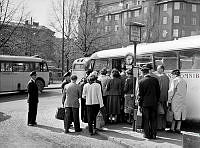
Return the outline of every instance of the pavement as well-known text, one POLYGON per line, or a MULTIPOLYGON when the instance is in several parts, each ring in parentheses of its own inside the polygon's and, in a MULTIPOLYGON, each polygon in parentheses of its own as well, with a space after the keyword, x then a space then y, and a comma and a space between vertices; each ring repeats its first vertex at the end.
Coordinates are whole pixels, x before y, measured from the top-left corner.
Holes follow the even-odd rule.
MULTIPOLYGON (((192 148, 200 145, 200 134, 196 134, 195 136, 193 133, 191 137, 187 132, 183 131, 182 130, 182 134, 170 133, 166 131, 158 131, 157 133, 157 137, 156 139, 152 139, 150 140, 143 137, 143 132, 142 134, 141 130, 137 130, 137 132, 132 130, 132 125, 124 123, 119 123, 117 124, 108 124, 101 130, 97 130, 97 134, 104 137, 110 141, 114 142, 115 143, 123 145, 124 147, 131 148, 176 148, 187 147, 192 148), (194 141, 199 141, 195 145, 194 147, 194 141)), ((46 88, 44 89, 61 89, 61 82, 56 82, 58 83, 51 84, 46 88)))
POLYGON ((132 148, 177 148, 182 147, 182 139, 183 135, 181 134, 170 133, 166 131, 158 131, 157 135, 157 139, 151 140, 144 138, 143 139, 143 134, 141 131, 137 132, 133 131, 131 125, 125 123, 123 124, 109 124, 104 127, 101 131, 97 131, 98 134, 105 137, 109 140, 116 143, 124 145, 125 147, 132 148))

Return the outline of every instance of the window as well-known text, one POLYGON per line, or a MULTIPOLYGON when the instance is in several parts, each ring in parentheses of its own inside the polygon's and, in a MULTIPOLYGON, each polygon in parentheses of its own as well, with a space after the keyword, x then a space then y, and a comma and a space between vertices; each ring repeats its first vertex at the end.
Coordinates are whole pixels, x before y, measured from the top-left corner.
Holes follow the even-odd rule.
POLYGON ((183 16, 183 23, 185 26, 186 22, 186 18, 187 17, 183 16))
POLYGON ((119 26, 117 25, 115 25, 115 31, 118 31, 119 30, 119 26))
POLYGON ((100 17, 98 18, 97 19, 97 23, 100 23, 101 19, 100 17))
POLYGON ((164 4, 163 7, 163 11, 167 11, 167 4, 164 4))
POLYGON ((139 15, 139 10, 136 10, 135 13, 135 17, 138 17, 139 15))
POLYGON ((180 2, 175 2, 174 5, 174 10, 180 10, 180 2))
POLYGON ((182 3, 182 9, 185 10, 186 8, 186 4, 184 3, 182 3))
POLYGON ((173 29, 173 37, 178 37, 178 29, 173 29))
POLYGON ((192 25, 196 25, 197 22, 196 17, 192 17, 192 25))
POLYGON ((174 23, 179 23, 179 16, 174 16, 174 23))
POLYGON ((108 15, 108 20, 112 20, 112 16, 110 15, 108 15))
POLYGON ((128 17, 131 18, 132 16, 131 12, 132 13, 130 10, 128 13, 128 17))
POLYGON ((127 18, 127 12, 124 12, 124 20, 128 19, 127 18))
POLYGON ((118 21, 119 19, 119 14, 115 14, 115 21, 118 21))
POLYGON ((192 4, 192 12, 196 12, 197 10, 197 5, 196 4, 192 4))
POLYGON ((105 32, 108 32, 109 30, 109 26, 105 26, 105 32))
POLYGON ((167 30, 163 30, 162 36, 164 37, 162 38, 166 38, 168 33, 167 30))
POLYGON ((167 17, 163 17, 163 24, 167 24, 167 17))
POLYGON ((129 4, 127 4, 129 3, 125 4, 125 9, 128 9, 129 8, 129 4))
POLYGON ((182 37, 186 36, 185 35, 185 30, 182 30, 182 37))
POLYGON ((105 21, 108 21, 108 15, 105 16, 105 21))
POLYGON ((146 8, 148 7, 144 7, 144 14, 146 14, 148 9, 146 8))

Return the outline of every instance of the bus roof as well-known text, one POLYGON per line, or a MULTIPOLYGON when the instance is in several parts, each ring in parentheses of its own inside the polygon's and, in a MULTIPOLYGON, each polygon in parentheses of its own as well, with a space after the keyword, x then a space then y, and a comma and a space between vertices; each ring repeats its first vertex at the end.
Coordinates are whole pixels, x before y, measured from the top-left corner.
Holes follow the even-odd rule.
POLYGON ((73 63, 80 64, 87 62, 90 60, 90 57, 82 57, 84 58, 79 58, 74 61, 73 63))
MULTIPOLYGON (((157 52, 174 51, 194 49, 200 49, 200 35, 195 35, 197 36, 193 36, 180 38, 177 40, 168 41, 162 42, 150 43, 146 43, 138 44, 137 47, 137 55, 140 55, 153 53, 157 52)), ((91 59, 110 58, 120 57, 124 57, 129 53, 134 54, 134 45, 131 45, 124 48, 120 48, 107 50, 98 51, 91 55, 91 59)))
POLYGON ((0 55, 0 61, 8 61, 13 62, 11 61, 22 62, 44 62, 44 59, 43 59, 36 57, 22 56, 16 56, 4 55, 0 55))

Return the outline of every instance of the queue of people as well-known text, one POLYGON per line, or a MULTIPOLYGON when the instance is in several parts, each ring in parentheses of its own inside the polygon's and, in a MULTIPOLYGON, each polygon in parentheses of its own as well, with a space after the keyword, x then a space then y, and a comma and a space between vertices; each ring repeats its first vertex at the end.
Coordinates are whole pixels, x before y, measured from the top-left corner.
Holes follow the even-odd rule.
MULTIPOLYGON (((144 131, 144 137, 151 139, 156 139, 157 130, 165 130, 166 126, 166 120, 167 110, 169 109, 173 111, 173 120, 169 131, 179 133, 181 132, 181 123, 186 117, 185 98, 187 91, 187 85, 185 80, 180 75, 180 71, 177 69, 172 71, 173 79, 169 88, 169 78, 164 72, 164 66, 160 64, 157 68, 157 72, 155 75, 152 71, 152 65, 148 64, 141 68, 142 76, 138 82, 138 88, 136 88, 136 78, 133 74, 133 70, 128 70, 121 73, 115 68, 111 70, 109 75, 106 68, 101 69, 99 76, 96 71, 87 71, 85 77, 76 85, 77 77, 70 72, 65 74, 65 79, 62 84, 62 92, 63 94, 62 103, 65 109, 64 128, 66 133, 68 133, 72 122, 74 122, 75 132, 81 132, 79 114, 79 98, 81 101, 81 120, 86 123, 88 123, 89 131, 90 135, 94 135, 96 128, 96 116, 100 110, 105 109, 104 118, 106 123, 112 123, 123 122, 132 123, 131 119, 136 104, 136 100, 138 100, 142 117, 142 127, 144 131), (162 112, 160 111, 160 107, 162 108, 162 112)), ((37 106, 38 102, 37 85, 35 86, 36 72, 30 72, 31 79, 28 85, 28 101, 29 105, 28 120, 28 125, 31 126, 36 125, 37 106)))

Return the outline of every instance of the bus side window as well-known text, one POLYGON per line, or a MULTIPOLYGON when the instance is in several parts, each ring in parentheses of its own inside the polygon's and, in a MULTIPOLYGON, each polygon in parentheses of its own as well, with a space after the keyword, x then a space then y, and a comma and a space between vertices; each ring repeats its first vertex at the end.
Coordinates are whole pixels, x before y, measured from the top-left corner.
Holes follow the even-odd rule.
POLYGON ((41 70, 41 66, 40 63, 35 63, 35 71, 39 72, 41 70))
POLYGON ((192 59, 192 64, 193 62, 192 69, 200 69, 200 55, 194 55, 192 59))

